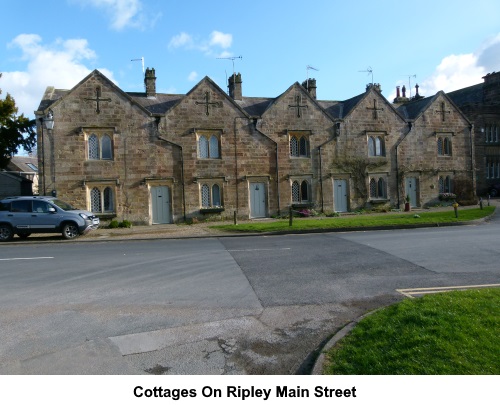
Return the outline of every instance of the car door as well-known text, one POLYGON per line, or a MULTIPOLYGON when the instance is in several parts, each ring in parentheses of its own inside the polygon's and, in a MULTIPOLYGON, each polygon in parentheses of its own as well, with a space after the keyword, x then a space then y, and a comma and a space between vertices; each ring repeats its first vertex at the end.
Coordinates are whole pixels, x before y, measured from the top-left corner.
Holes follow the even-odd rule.
POLYGON ((15 232, 22 231, 26 231, 30 229, 32 218, 32 204, 31 200, 15 200, 11 202, 10 212, 7 215, 11 224, 15 232))
POLYGON ((52 205, 45 201, 35 200, 33 203, 33 211, 31 217, 31 228, 35 233, 35 230, 39 232, 55 232, 58 225, 59 220, 58 216, 54 211, 52 205))

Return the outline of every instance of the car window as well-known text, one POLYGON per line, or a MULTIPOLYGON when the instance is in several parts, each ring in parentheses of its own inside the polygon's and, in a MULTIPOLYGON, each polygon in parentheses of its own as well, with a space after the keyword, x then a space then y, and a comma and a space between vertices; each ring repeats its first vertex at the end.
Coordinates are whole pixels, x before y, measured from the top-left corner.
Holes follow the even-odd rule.
POLYGON ((32 208, 31 200, 19 200, 17 201, 12 201, 11 204, 11 211, 14 212, 31 212, 31 206, 32 208))
POLYGON ((49 208, 50 206, 47 202, 43 201, 33 201, 33 212, 44 213, 45 213, 49 212, 49 208))
POLYGON ((70 210, 74 210, 75 208, 70 205, 71 204, 65 202, 61 200, 56 199, 56 200, 51 201, 60 208, 66 211, 70 210))
POLYGON ((0 202, 0 211, 9 211, 10 209, 10 203, 8 203, 0 202))

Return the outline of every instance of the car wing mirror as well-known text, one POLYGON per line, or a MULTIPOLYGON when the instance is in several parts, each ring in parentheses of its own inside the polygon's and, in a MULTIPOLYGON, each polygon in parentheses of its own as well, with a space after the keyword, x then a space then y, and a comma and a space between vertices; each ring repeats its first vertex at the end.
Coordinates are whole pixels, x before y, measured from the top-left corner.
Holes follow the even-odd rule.
POLYGON ((48 210, 48 212, 53 213, 57 212, 55 211, 57 210, 53 207, 49 207, 48 210))

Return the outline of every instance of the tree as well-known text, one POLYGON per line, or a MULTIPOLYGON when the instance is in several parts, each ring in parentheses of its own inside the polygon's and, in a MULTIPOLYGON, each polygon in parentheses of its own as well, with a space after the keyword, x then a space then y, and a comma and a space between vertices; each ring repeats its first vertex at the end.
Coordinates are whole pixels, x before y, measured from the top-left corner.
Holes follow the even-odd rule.
POLYGON ((10 161, 12 155, 16 154, 20 147, 29 152, 36 144, 35 120, 30 120, 22 114, 18 116, 18 109, 15 104, 15 99, 7 92, 6 99, 0 99, 0 169, 5 169, 10 161))

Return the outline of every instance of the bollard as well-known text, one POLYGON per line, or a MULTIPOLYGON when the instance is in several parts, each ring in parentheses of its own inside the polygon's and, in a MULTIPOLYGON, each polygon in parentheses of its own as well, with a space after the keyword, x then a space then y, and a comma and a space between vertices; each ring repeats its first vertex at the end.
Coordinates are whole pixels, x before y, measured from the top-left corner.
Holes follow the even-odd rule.
POLYGON ((289 226, 291 227, 293 224, 293 215, 292 208, 290 205, 289 210, 289 226))
POLYGON ((455 214, 455 217, 458 218, 458 203, 454 202, 453 205, 454 210, 455 214))
POLYGON ((234 211, 234 225, 237 225, 237 213, 238 212, 234 211))
POLYGON ((489 193, 487 198, 488 206, 490 206, 490 197, 489 193))
POLYGON ((479 201, 480 209, 483 210, 483 204, 482 197, 480 197, 479 201))

